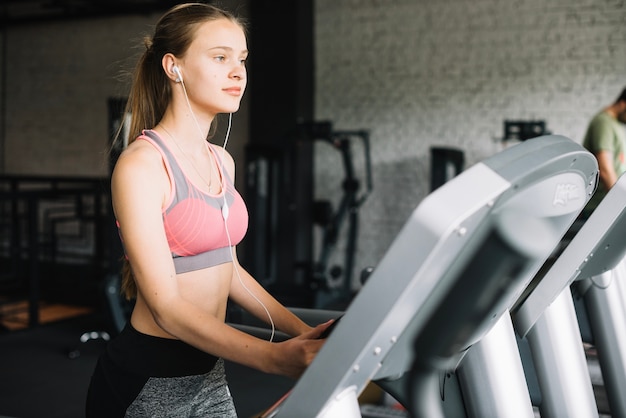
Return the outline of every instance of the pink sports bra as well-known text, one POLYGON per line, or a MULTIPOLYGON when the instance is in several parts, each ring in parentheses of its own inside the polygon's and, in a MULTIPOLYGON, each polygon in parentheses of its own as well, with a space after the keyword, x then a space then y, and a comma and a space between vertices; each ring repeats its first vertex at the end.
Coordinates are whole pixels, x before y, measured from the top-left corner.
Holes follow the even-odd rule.
POLYGON ((244 238, 248 225, 248 213, 244 201, 235 188, 231 179, 226 171, 222 169, 221 159, 212 144, 208 144, 209 150, 216 159, 222 184, 222 193, 214 195, 205 193, 198 189, 188 178, 165 142, 153 130, 146 130, 137 139, 149 141, 161 153, 172 185, 171 198, 163 212, 163 221, 167 238, 177 274, 206 268, 232 261, 231 246, 237 245, 244 238), (228 216, 222 215, 225 202, 228 216))

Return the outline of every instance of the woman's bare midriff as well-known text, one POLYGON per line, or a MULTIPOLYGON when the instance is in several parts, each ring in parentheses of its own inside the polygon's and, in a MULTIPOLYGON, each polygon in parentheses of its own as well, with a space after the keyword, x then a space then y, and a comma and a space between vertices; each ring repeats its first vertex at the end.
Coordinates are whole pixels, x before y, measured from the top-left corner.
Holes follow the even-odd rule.
MULTIPOLYGON (((227 304, 233 270, 231 262, 201 270, 176 275, 181 297, 199 307, 205 312, 221 320, 225 320, 227 304)), ((132 326, 138 331, 145 334, 160 337, 174 339, 175 337, 167 332, 157 324, 142 295, 139 291, 131 318, 132 326)))

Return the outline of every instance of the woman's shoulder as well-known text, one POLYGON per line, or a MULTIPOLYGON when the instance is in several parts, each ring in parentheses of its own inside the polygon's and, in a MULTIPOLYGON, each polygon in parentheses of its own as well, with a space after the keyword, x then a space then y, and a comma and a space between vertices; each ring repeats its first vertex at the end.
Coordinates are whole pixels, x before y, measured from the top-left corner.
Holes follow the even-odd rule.
POLYGON ((162 166, 162 156, 158 149, 152 144, 147 141, 141 140, 135 140, 124 149, 120 155, 116 164, 116 169, 118 165, 130 169, 134 168, 143 170, 150 167, 157 168, 162 166))
POLYGON ((121 180, 125 183, 140 183, 145 182, 154 183, 154 180, 160 178, 167 180, 167 176, 161 153, 153 145, 146 141, 140 140, 136 140, 127 146, 121 153, 115 165, 112 176, 112 181, 115 182, 121 180))

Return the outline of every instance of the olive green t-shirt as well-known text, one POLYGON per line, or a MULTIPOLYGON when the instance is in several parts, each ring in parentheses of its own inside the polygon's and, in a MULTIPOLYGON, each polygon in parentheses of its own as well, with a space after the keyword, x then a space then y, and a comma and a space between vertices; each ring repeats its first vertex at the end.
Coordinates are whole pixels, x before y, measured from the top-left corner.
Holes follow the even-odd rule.
MULTIPOLYGON (((623 174, 626 170, 625 150, 626 146, 626 131, 623 125, 604 110, 593 117, 589 124, 586 134, 583 141, 583 146, 592 153, 595 154, 601 151, 609 151, 613 156, 613 164, 618 177, 623 174)), ((583 214, 588 216, 598 205, 608 191, 601 182, 596 191, 585 208, 583 214)))

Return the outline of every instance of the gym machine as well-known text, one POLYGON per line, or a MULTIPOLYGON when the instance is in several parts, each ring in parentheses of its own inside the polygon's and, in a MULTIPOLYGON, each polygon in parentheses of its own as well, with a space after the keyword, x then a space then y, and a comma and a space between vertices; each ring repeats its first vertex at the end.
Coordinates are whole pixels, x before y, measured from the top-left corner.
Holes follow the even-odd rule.
MULTIPOLYGON (((361 417, 357 398, 369 381, 374 381, 408 408, 414 416, 472 416, 471 406, 480 394, 462 391, 454 372, 466 355, 493 330, 512 330, 508 311, 531 281, 595 190, 597 179, 596 159, 579 145, 562 136, 544 136, 520 143, 466 170, 430 194, 414 211, 362 289, 355 297, 316 358, 290 392, 265 413, 266 417, 316 416, 323 417, 361 417)), ((522 379, 510 381, 504 391, 509 405, 483 405, 482 412, 489 411, 491 416, 533 416, 532 407, 522 372, 522 379)), ((486 379, 481 385, 492 389, 491 370, 484 370, 486 379)), ((522 367, 518 356, 511 368, 522 367)), ((511 340, 506 336, 498 339, 506 343, 511 340)))
POLYGON ((246 200, 248 204, 251 218, 247 241, 255 250, 244 252, 245 264, 254 276, 286 305, 330 309, 340 306, 344 310, 354 295, 351 287, 358 234, 359 210, 373 189, 369 139, 369 132, 362 130, 334 130, 331 122, 301 122, 289 133, 281 146, 252 146, 247 148, 246 200), (342 193, 336 207, 328 200, 313 201, 313 144, 317 142, 328 144, 340 154, 344 177, 341 181, 342 193), (336 250, 339 238, 345 225, 346 244, 342 265, 330 265, 331 256, 336 250), (313 255, 313 236, 314 226, 322 229, 317 259, 313 255), (364 155, 358 161, 363 163, 363 167, 355 167, 354 149, 362 151, 364 155), (363 183, 359 177, 362 172, 363 183))
POLYGON ((358 211, 373 190, 373 185, 370 153, 369 132, 361 130, 353 131, 331 131, 330 126, 321 134, 311 137, 327 143, 340 153, 344 172, 344 177, 342 183, 342 195, 335 211, 329 200, 321 200, 314 202, 314 223, 322 228, 322 236, 318 259, 314 264, 312 269, 311 286, 317 290, 315 308, 331 308, 337 306, 345 308, 350 302, 353 296, 352 281, 359 226, 358 211), (335 250, 339 238, 342 225, 347 220, 346 244, 343 268, 339 266, 329 266, 330 257, 335 250), (356 141, 360 142, 363 153, 363 168, 365 180, 365 190, 360 192, 360 182, 356 174, 353 153, 353 144, 356 141))

